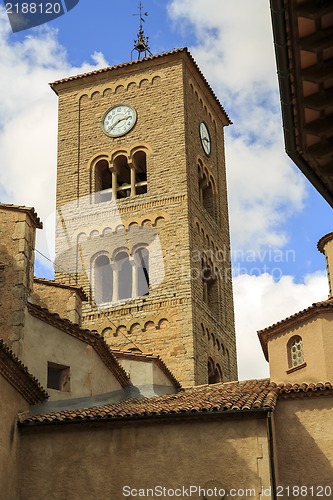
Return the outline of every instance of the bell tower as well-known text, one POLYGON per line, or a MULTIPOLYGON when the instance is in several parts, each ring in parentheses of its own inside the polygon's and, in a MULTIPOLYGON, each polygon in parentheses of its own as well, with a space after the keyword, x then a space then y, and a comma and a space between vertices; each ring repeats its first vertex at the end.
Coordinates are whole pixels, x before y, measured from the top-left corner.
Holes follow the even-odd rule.
POLYGON ((56 81, 50 85, 59 97, 56 262, 56 280, 74 283, 83 287, 89 298, 83 312, 85 326, 102 334, 111 347, 124 350, 137 349, 159 355, 183 385, 189 385, 237 379, 236 352, 230 260, 224 145, 224 127, 231 124, 227 115, 187 49, 178 49, 170 52, 56 81))

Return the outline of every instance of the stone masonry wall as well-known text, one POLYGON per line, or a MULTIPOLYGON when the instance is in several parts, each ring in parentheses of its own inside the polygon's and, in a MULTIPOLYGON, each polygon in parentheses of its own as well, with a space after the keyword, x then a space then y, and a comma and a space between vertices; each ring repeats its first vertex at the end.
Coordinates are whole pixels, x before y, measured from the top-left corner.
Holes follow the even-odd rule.
MULTIPOLYGON (((219 133, 222 143, 213 167, 221 193, 219 226, 209 221, 196 201, 197 193, 197 178, 195 160, 198 148, 198 117, 202 116, 203 108, 194 94, 185 100, 185 79, 183 53, 167 60, 117 70, 98 81, 83 80, 59 90, 59 116, 57 206, 63 216, 58 226, 57 241, 57 258, 66 257, 59 263, 68 265, 67 273, 57 271, 56 279, 81 285, 91 300, 83 307, 84 326, 101 332, 113 347, 128 348, 134 344, 144 351, 159 354, 177 378, 185 385, 207 383, 207 360, 209 355, 220 361, 226 379, 236 379, 236 366, 233 324, 233 311, 229 270, 222 292, 221 319, 216 320, 200 297, 200 284, 191 278, 194 251, 205 249, 202 239, 195 237, 196 221, 212 236, 216 247, 229 246, 225 189, 223 134, 219 133), (131 255, 134 246, 128 230, 134 227, 140 228, 152 234, 160 244, 165 269, 155 258, 155 269, 151 266, 150 272, 162 275, 157 287, 150 286, 149 295, 109 308, 97 308, 94 297, 92 244, 101 252, 106 252, 107 238, 118 239, 131 255), (100 203, 97 211, 86 208, 93 200, 94 166, 100 157, 110 162, 119 152, 130 159, 139 147, 147 153, 148 193, 118 200, 116 208, 100 203), (138 116, 136 126, 127 134, 118 138, 110 138, 103 133, 101 126, 102 117, 109 108, 118 103, 129 104, 135 108, 138 116), (210 347, 210 339, 202 337, 201 324, 214 334, 209 337, 218 339, 210 347), (64 216, 70 214, 70 223, 64 216)), ((207 99, 215 102, 207 90, 207 99)))
POLYGON ((0 336, 11 348, 16 355, 21 356, 24 321, 24 311, 26 303, 32 289, 34 256, 35 226, 28 213, 22 210, 0 208, 1 219, 0 232, 0 336))

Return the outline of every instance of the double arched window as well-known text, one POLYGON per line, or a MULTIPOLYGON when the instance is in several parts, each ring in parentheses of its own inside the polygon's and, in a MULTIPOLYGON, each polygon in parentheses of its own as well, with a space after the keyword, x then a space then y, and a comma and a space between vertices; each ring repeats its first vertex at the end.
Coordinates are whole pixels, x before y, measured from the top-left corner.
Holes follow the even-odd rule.
POLYGON ((203 167, 202 161, 199 161, 198 166, 198 171, 199 193, 199 198, 202 205, 212 218, 216 219, 217 215, 215 184, 212 176, 208 173, 207 169, 203 167))
POLYGON ((137 150, 130 159, 126 154, 115 154, 110 162, 106 159, 101 159, 96 163, 94 171, 94 180, 92 188, 95 193, 95 202, 99 203, 101 202, 131 197, 147 193, 147 170, 146 153, 141 150, 137 150))
POLYGON ((208 358, 207 368, 208 372, 208 384, 212 384, 216 383, 221 382, 223 381, 222 372, 221 368, 219 364, 215 364, 212 358, 208 358))
POLYGON ((217 319, 219 315, 219 290, 218 269, 214 268, 213 263, 205 258, 203 258, 201 262, 202 268, 202 277, 203 295, 203 299, 212 312, 217 319))
POLYGON ((131 257, 127 251, 121 249, 115 252, 112 261, 107 254, 99 255, 93 259, 92 270, 94 300, 98 306, 113 305, 124 300, 132 299, 149 294, 149 252, 147 248, 138 246, 131 257))

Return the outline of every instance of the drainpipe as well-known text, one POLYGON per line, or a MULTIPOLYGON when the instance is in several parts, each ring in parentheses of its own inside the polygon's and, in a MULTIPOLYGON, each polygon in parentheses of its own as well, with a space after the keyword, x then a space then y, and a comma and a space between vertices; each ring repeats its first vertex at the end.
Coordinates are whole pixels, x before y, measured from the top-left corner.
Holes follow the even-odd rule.
POLYGON ((269 447, 269 452, 270 472, 271 478, 272 496, 272 500, 277 500, 276 491, 276 478, 275 471, 274 448, 273 434, 272 417, 272 411, 267 412, 267 427, 269 447))

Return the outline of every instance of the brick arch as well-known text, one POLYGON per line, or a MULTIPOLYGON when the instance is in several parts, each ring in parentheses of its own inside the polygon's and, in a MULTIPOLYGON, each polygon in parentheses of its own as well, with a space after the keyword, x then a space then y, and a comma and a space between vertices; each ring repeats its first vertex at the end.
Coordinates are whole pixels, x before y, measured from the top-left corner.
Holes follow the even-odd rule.
POLYGON ((144 323, 143 331, 151 330, 156 329, 156 326, 154 322, 155 321, 149 320, 144 323))
POLYGON ((168 327, 169 325, 169 321, 168 319, 163 317, 159 320, 156 328, 160 330, 168 327))
POLYGON ((138 333, 143 330, 139 322, 135 322, 129 327, 128 332, 129 334, 133 334, 138 333))

